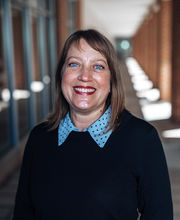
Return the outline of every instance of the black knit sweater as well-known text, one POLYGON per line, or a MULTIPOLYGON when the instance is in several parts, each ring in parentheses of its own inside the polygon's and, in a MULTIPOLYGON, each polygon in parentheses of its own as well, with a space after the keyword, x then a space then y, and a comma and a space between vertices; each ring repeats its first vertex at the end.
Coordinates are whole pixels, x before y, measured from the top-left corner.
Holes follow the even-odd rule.
POLYGON ((60 146, 58 146, 58 136, 57 129, 52 131, 48 131, 47 124, 43 123, 35 127, 32 131, 25 149, 19 184, 17 194, 13 220, 136 220, 139 212, 141 215, 141 220, 173 220, 171 193, 168 172, 162 145, 156 130, 152 125, 132 115, 128 111, 124 110, 121 125, 111 135, 104 147, 100 148, 92 138, 88 132, 71 132, 65 142, 60 146))

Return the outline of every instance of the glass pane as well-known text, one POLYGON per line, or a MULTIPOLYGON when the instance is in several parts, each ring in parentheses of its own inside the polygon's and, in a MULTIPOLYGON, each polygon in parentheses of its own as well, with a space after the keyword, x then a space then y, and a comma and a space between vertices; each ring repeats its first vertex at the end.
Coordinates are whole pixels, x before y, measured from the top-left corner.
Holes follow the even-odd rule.
POLYGON ((48 10, 49 10, 49 0, 45 0, 45 9, 48 10))
POLYGON ((69 34, 70 34, 75 31, 76 27, 76 3, 77 5, 76 1, 70 0, 68 2, 68 28, 69 34))
POLYGON ((47 9, 48 4, 47 6, 47 0, 38 0, 38 5, 40 8, 47 9))
POLYGON ((32 88, 35 94, 36 102, 36 118, 37 122, 41 121, 43 117, 42 112, 42 94, 41 94, 43 87, 43 85, 41 81, 40 71, 39 62, 38 42, 37 29, 37 17, 33 17, 32 22, 32 32, 33 52, 33 56, 34 70, 34 74, 33 78, 34 78, 33 84, 33 88, 32 88))
POLYGON ((3 51, 3 45, 2 26, 2 18, 0 13, 0 158, 10 147, 10 133, 9 114, 9 93, 7 79, 7 72, 5 68, 4 58, 3 51))
MULTIPOLYGON (((32 5, 31 6, 36 8, 38 5, 38 0, 31 0, 28 2, 32 5)), ((27 1, 28 0, 26 0, 26 1, 27 1)))
MULTIPOLYGON (((39 22, 36 30, 38 30, 37 33, 38 45, 36 53, 38 54, 39 68, 39 75, 38 73, 39 80, 37 86, 39 86, 39 90, 37 94, 36 92, 37 100, 37 106, 38 114, 43 112, 43 116, 48 116, 46 115, 49 111, 49 87, 50 83, 49 72, 49 60, 48 43, 49 39, 48 35, 49 35, 47 27, 46 18, 42 16, 38 22, 39 22), (40 113, 39 110, 39 109, 41 109, 40 113)), ((41 121, 44 118, 40 118, 41 121)))
POLYGON ((51 80, 50 65, 50 40, 49 25, 48 27, 49 22, 49 18, 47 16, 46 20, 46 24, 45 28, 46 36, 45 42, 47 42, 46 45, 46 55, 47 53, 46 60, 47 70, 45 80, 44 82, 46 86, 48 98, 48 103, 47 101, 48 107, 48 111, 50 111, 52 103, 51 96, 51 80))
POLYGON ((18 112, 18 122, 19 132, 20 138, 27 134, 29 127, 29 120, 28 107, 29 91, 27 90, 26 79, 25 67, 24 60, 23 36, 22 21, 22 12, 17 10, 13 10, 13 33, 14 47, 15 77, 15 98, 17 102, 18 112))

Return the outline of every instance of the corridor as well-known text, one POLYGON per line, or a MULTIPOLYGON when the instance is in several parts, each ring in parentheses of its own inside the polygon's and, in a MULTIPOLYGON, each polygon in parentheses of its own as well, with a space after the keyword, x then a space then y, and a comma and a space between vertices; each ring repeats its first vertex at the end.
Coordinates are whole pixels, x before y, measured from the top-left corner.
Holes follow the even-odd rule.
POLYGON ((161 139, 166 157, 170 177, 174 211, 174 220, 180 220, 180 85, 180 64, 179 60, 180 54, 180 18, 179 14, 180 4, 179 0, 100 0, 0 0, 0 220, 11 220, 14 204, 23 152, 30 130, 37 124, 44 120, 52 110, 55 94, 54 77, 59 56, 66 38, 77 29, 97 29, 111 41, 119 58, 126 99, 126 107, 130 112, 155 126, 161 139))

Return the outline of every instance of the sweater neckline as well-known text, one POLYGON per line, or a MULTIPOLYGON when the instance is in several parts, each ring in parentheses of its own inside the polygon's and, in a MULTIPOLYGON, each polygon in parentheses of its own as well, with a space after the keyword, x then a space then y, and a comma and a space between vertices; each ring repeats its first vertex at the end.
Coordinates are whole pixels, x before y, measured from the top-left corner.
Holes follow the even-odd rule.
POLYGON ((103 148, 106 143, 108 140, 112 132, 112 130, 107 131, 109 127, 108 126, 110 120, 111 114, 111 106, 108 107, 108 108, 100 118, 95 121, 92 125, 82 131, 81 131, 75 127, 71 120, 70 115, 68 112, 67 114, 63 120, 61 120, 61 121, 58 128, 58 146, 61 146, 67 138, 72 131, 79 132, 89 132, 90 135, 100 148, 103 148))

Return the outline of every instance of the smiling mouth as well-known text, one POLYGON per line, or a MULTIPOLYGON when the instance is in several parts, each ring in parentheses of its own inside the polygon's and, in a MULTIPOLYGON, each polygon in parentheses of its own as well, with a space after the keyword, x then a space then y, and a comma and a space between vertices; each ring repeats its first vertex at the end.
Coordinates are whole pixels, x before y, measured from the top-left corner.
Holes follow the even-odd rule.
POLYGON ((91 95, 97 90, 95 88, 91 87, 87 86, 89 87, 77 86, 75 88, 74 86, 74 90, 77 94, 84 95, 82 94, 91 95))

